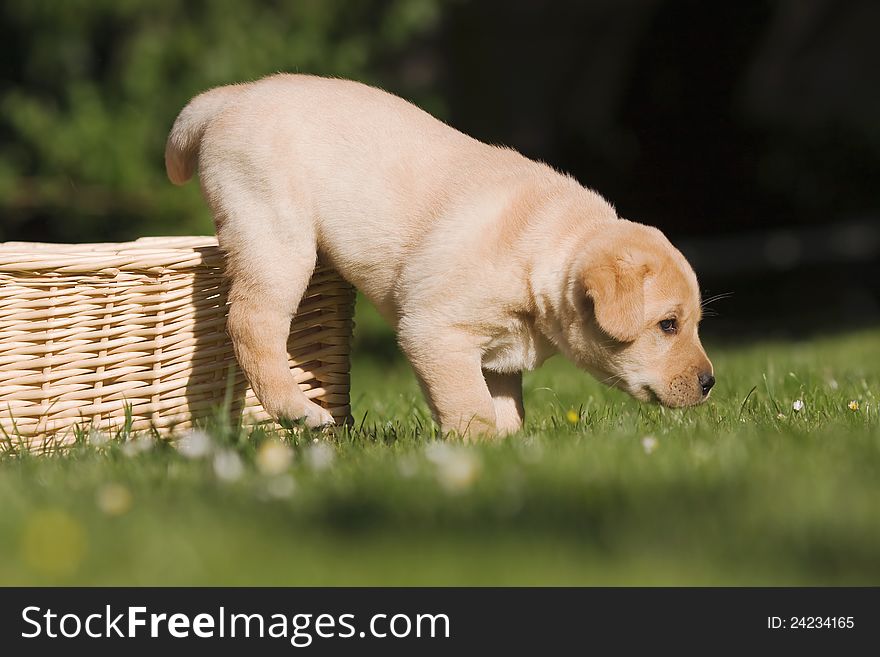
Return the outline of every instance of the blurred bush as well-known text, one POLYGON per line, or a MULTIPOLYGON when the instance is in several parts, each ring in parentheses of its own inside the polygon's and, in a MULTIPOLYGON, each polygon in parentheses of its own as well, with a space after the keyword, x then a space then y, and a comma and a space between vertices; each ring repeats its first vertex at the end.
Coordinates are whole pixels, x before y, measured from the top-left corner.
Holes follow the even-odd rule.
POLYGON ((144 234, 210 233, 211 221, 194 184, 178 190, 165 180, 163 156, 165 136, 178 111, 195 94, 210 87, 284 71, 336 75, 381 84, 380 67, 437 22, 442 0, 300 0, 295 2, 218 0, 5 0, 0 7, 0 142, 0 238, 76 241, 125 239, 144 234))

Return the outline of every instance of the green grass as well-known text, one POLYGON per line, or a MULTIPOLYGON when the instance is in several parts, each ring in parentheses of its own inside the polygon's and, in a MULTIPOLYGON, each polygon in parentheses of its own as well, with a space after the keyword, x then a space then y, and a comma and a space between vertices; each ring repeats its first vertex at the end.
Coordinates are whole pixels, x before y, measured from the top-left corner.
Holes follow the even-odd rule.
MULTIPOLYGON (((557 358, 526 378, 527 426, 522 433, 494 444, 466 445, 454 441, 438 442, 412 373, 391 351, 378 358, 369 342, 361 339, 353 369, 353 400, 358 426, 324 438, 295 432, 212 427, 211 455, 188 459, 166 443, 136 453, 131 443, 84 444, 52 456, 28 456, 11 449, 0 460, 0 584, 230 584, 234 585, 583 584, 880 584, 880 373, 880 331, 804 342, 709 347, 720 380, 710 402, 696 409, 672 410, 643 405, 602 386, 557 358), (287 467, 278 439, 293 452, 287 467), (806 404, 799 413, 791 408, 797 398, 806 404), (244 468, 235 479, 236 454, 244 468)), ((374 319, 362 311, 361 322, 372 336, 374 319)))

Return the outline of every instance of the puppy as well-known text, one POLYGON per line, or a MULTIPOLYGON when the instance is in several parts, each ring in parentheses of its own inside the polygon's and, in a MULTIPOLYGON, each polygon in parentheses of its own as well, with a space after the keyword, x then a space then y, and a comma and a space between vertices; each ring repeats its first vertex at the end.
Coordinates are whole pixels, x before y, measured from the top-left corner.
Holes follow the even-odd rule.
POLYGON ((442 430, 474 435, 515 432, 523 423, 521 372, 535 368, 557 350, 602 381, 641 399, 678 407, 705 401, 714 383, 713 370, 697 335, 702 310, 696 276, 686 260, 657 229, 619 218, 611 204, 573 179, 507 148, 487 145, 457 131, 395 95, 351 81, 281 73, 252 83, 215 88, 194 98, 178 116, 168 138, 165 156, 167 174, 175 185, 188 181, 198 164, 202 192, 212 211, 231 280, 229 327, 237 358, 264 408, 276 418, 302 419, 309 427, 333 423, 332 416, 301 393, 287 366, 286 341, 290 324, 319 256, 370 299, 394 328, 442 430))

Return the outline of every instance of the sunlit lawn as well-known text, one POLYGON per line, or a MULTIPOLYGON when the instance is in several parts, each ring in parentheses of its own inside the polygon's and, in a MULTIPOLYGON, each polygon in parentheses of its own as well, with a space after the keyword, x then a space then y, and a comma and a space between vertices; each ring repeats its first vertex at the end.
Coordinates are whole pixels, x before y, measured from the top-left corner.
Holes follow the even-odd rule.
MULTIPOLYGON (((360 340, 352 378, 356 429, 324 437, 277 431, 245 431, 213 426, 210 439, 189 435, 182 450, 141 439, 78 447, 61 456, 0 456, 0 584, 555 584, 880 584, 880 374, 880 331, 799 343, 771 343, 740 347, 709 347, 720 380, 709 404, 679 412, 643 405, 604 388, 557 358, 526 379, 528 423, 523 432, 498 443, 477 445, 437 440, 409 367, 388 350, 377 357, 376 340, 360 340)), ((361 325, 374 332, 372 317, 361 314, 361 325)))

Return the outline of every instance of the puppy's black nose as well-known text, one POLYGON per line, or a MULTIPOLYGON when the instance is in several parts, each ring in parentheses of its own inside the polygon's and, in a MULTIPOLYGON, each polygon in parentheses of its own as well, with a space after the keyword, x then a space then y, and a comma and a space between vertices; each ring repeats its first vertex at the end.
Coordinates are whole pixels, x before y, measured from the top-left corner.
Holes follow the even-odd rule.
POLYGON ((704 373, 699 375, 698 380, 702 390, 703 396, 708 395, 715 383, 715 378, 712 374, 708 373, 704 373))

